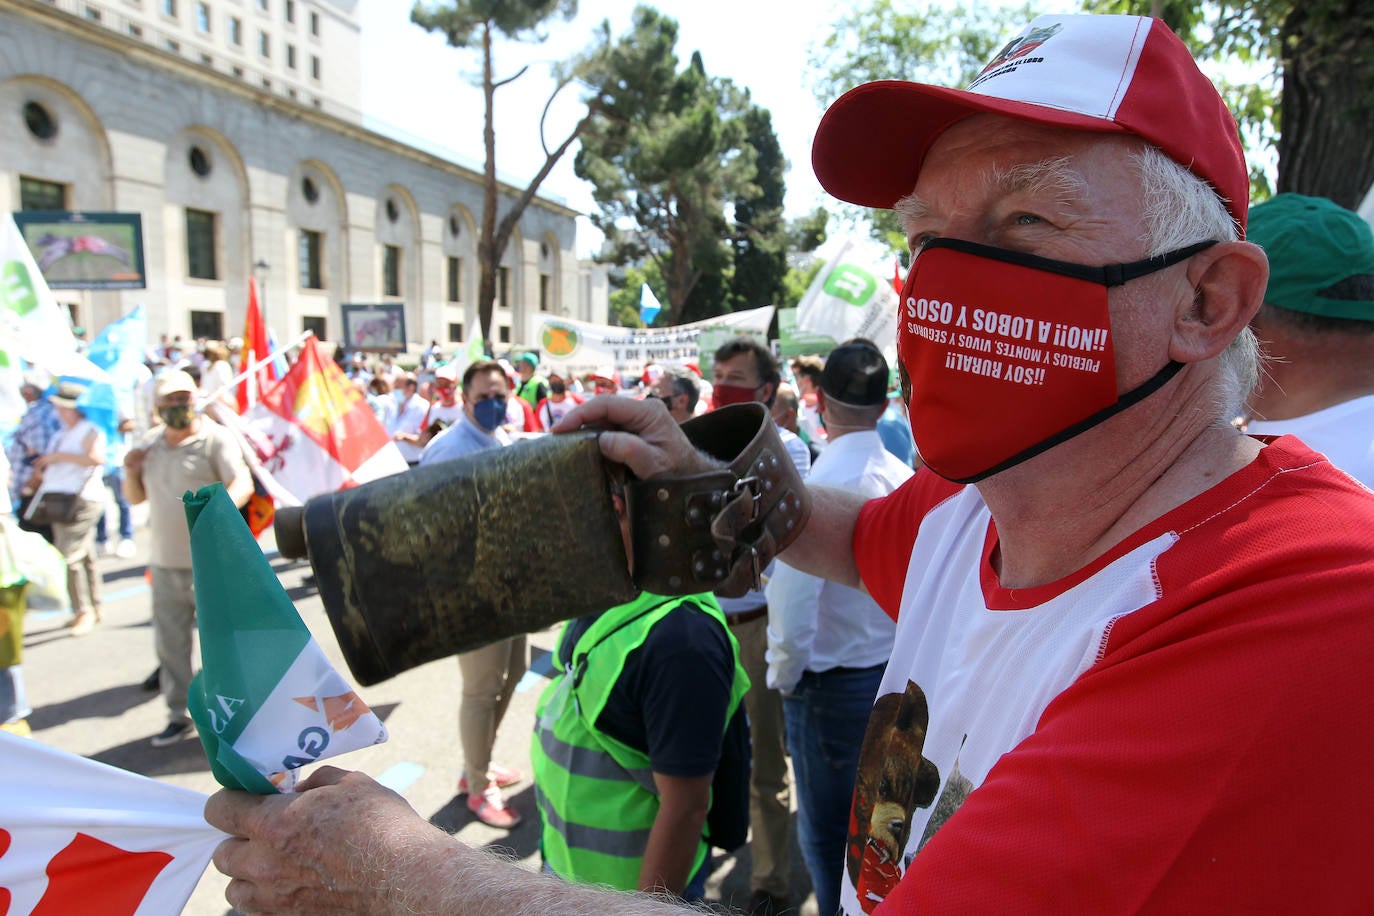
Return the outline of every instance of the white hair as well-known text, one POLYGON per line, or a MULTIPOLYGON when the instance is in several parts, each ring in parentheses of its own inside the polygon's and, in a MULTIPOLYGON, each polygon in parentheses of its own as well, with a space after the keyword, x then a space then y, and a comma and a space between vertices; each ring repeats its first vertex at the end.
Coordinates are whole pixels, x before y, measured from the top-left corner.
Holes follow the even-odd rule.
MULTIPOLYGON (((1154 146, 1148 144, 1136 155, 1144 205, 1142 217, 1146 227, 1146 243, 1151 257, 1205 240, 1234 241, 1240 238, 1239 226, 1228 210, 1224 201, 1212 187, 1154 146)), ((1259 344, 1252 330, 1247 325, 1219 356, 1219 385, 1216 392, 1217 422, 1228 424, 1243 412, 1245 403, 1257 380, 1260 365, 1259 344)))

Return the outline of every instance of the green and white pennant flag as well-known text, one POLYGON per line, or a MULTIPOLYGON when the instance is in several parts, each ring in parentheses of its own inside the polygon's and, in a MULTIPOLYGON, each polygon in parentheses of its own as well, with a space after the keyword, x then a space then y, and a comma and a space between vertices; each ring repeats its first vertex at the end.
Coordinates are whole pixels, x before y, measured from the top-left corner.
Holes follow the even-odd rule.
POLYGON ((190 534, 202 667, 191 683, 188 705, 216 779, 221 785, 265 795, 294 789, 299 768, 348 751, 385 742, 387 728, 336 671, 306 627, 222 484, 216 484, 183 497, 190 534))

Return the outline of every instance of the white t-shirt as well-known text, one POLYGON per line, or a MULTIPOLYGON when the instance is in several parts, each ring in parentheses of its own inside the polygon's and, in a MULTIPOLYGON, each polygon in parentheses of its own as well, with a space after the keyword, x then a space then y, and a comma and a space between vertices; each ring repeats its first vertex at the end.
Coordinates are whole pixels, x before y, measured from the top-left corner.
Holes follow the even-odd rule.
POLYGON ((1056 582, 1024 589, 1002 586, 992 560, 999 548, 998 530, 975 487, 957 487, 923 470, 889 496, 865 504, 854 530, 853 551, 867 590, 897 621, 896 638, 862 747, 840 898, 846 914, 1181 912, 1368 912, 1374 893, 1364 826, 1374 814, 1366 767, 1374 742, 1366 725, 1374 711, 1365 661, 1374 651, 1368 611, 1374 580, 1374 496, 1297 440, 1286 436, 1266 446, 1253 462, 1125 538, 1105 554, 1056 582))
MULTIPOLYGON (((78 493, 87 501, 98 502, 104 499, 105 489, 102 478, 102 466, 87 466, 60 460, 49 465, 44 470, 42 486, 43 492, 66 493, 78 493)), ((97 451, 103 457, 106 446, 106 438, 103 432, 88 420, 82 419, 70 428, 65 428, 54 437, 49 446, 48 453, 86 454, 88 450, 84 443, 87 436, 93 433, 97 438, 97 451)))
POLYGON ((1374 488, 1374 395, 1367 395, 1310 414, 1285 420, 1251 421, 1247 427, 1248 434, 1269 436, 1290 435, 1298 437, 1313 449, 1325 455, 1334 465, 1357 479, 1367 487, 1374 488))
POLYGON ((427 425, 439 422, 451 426, 464 416, 464 410, 461 400, 450 406, 446 406, 436 400, 428 410, 427 425))

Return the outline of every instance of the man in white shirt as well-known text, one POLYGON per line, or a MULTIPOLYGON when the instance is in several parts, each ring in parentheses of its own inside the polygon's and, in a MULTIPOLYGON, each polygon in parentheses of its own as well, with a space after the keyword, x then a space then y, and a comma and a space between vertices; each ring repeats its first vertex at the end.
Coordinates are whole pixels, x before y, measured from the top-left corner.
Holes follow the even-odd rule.
POLYGON ((1247 432, 1253 435, 1294 435, 1329 458, 1333 464, 1370 487, 1374 487, 1374 231, 1359 215, 1324 198, 1285 193, 1251 209, 1248 238, 1265 249, 1271 266, 1264 303, 1251 324, 1271 359, 1250 399, 1247 432))
POLYGON ((395 441, 399 450, 409 465, 413 466, 419 463, 422 447, 401 434, 406 433, 415 433, 419 430, 429 408, 429 402, 418 394, 417 382, 413 374, 406 373, 398 380, 397 391, 398 407, 392 418, 388 431, 395 441))
POLYGON ((399 446, 410 445, 421 450, 441 431, 459 420, 464 415, 464 406, 460 399, 461 393, 456 365, 451 363, 440 367, 436 370, 432 390, 438 399, 427 405, 425 412, 416 425, 408 427, 398 426, 393 438, 399 446))
MULTIPOLYGON (((777 916, 791 909, 789 894, 790 854, 788 835, 790 820, 790 792, 780 694, 764 685, 766 642, 767 600, 761 587, 738 597, 717 597, 731 632, 740 645, 739 657, 752 683, 744 700, 750 724, 752 751, 750 807, 751 897, 745 909, 747 916, 777 916)), ((781 380, 780 368, 768 347, 750 337, 740 336, 727 341, 713 353, 713 408, 758 401, 771 409, 781 380)), ((804 477, 810 469, 810 454, 804 442, 793 433, 778 427, 779 436, 799 474, 804 477)))
MULTIPOLYGON (((819 913, 836 912, 854 784, 866 723, 893 644, 895 624, 874 600, 858 590, 800 572, 779 560, 768 584, 768 686, 782 691, 787 743, 796 781, 799 843, 816 895, 819 913)), ((875 428, 887 405, 888 366, 881 352, 867 340, 855 340, 832 351, 824 368, 818 392, 818 414, 828 433, 828 445, 813 466, 807 481, 875 498, 892 492, 913 474, 913 470, 886 450, 875 428)))

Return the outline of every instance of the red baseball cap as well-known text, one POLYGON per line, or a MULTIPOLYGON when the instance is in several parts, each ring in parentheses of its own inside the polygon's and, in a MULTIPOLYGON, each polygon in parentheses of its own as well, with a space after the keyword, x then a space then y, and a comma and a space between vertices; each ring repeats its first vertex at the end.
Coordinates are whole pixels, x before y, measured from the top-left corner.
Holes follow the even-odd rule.
POLYGON ((1210 80, 1202 73, 1185 45, 1162 21, 1145 17, 1089 14, 1039 16, 1001 50, 966 90, 895 80, 873 82, 853 88, 832 104, 823 117, 813 142, 812 165, 821 184, 834 197, 863 206, 887 208, 912 191, 929 148, 948 127, 973 114, 990 113, 1048 126, 1139 136, 1211 185, 1243 232, 1248 208, 1249 178, 1236 122, 1210 80))

